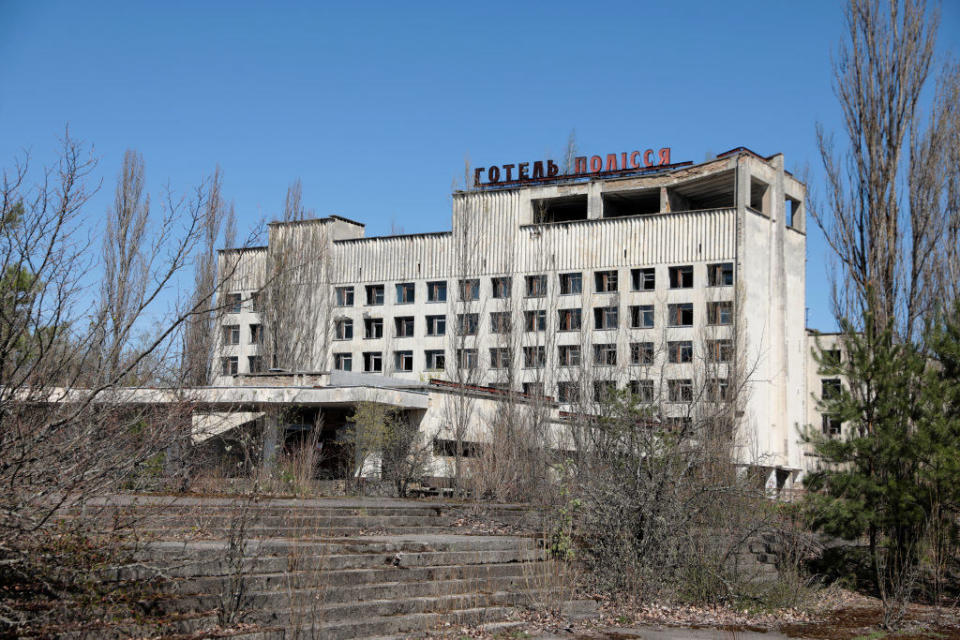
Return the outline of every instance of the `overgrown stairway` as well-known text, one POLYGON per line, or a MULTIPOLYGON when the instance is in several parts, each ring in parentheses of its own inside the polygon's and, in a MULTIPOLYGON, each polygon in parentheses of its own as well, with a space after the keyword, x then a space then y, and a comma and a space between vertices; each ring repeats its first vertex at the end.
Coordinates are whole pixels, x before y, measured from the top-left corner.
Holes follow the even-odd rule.
MULTIPOLYGON (((131 564, 105 572, 104 579, 139 584, 149 580, 149 594, 138 596, 136 606, 146 622, 135 624, 125 621, 104 626, 96 637, 191 634, 195 637, 216 637, 230 630, 245 639, 409 637, 448 624, 476 624, 506 620, 520 607, 547 597, 552 589, 537 532, 542 529, 534 513, 521 506, 501 505, 484 507, 482 513, 472 505, 444 502, 379 499, 249 500, 152 497, 116 497, 112 502, 87 506, 87 515, 136 531, 140 541, 131 564)), ((77 517, 79 512, 67 510, 64 518, 77 517)))

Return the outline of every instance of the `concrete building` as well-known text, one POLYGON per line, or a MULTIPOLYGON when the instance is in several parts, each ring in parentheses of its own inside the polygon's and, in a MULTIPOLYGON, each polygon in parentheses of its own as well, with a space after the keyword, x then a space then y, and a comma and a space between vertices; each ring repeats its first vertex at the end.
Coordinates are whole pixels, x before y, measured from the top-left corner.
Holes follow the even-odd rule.
POLYGON ((669 390, 670 401, 683 401, 684 384, 697 378, 700 363, 724 361, 733 345, 748 370, 743 415, 744 461, 772 468, 777 485, 788 484, 811 463, 800 442, 799 429, 820 421, 811 393, 820 391, 805 322, 806 187, 785 169, 782 154, 765 157, 740 147, 701 164, 669 164, 669 153, 641 168, 636 152, 618 164, 577 162, 577 172, 565 175, 534 168, 531 179, 494 181, 494 168, 477 170, 477 188, 453 194, 452 230, 444 232, 365 238, 363 224, 339 216, 270 226, 268 247, 221 251, 221 270, 230 272, 230 296, 219 326, 218 386, 238 385, 243 376, 268 370, 262 291, 269 285, 270 252, 281 246, 310 246, 323 267, 295 294, 323 306, 311 322, 312 344, 298 370, 381 375, 423 384, 435 379, 550 396, 558 413, 569 408, 575 399, 610 384, 644 394, 652 385, 669 390), (574 373, 589 364, 590 381, 574 373))

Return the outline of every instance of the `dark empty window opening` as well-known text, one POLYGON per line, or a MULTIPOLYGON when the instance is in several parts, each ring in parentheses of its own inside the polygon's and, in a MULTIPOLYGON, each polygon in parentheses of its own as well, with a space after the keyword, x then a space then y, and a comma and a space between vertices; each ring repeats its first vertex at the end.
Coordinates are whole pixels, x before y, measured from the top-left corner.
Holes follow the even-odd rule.
POLYGON ((588 196, 584 194, 537 200, 532 201, 533 209, 533 219, 535 223, 563 222, 587 219, 588 203, 588 196))
POLYGON ((751 176, 750 195, 750 207, 755 210, 769 216, 769 211, 767 194, 770 187, 766 183, 751 176))
POLYGON ((642 190, 602 194, 603 210, 603 217, 607 218, 638 215, 660 214, 660 189, 655 189, 642 190))
POLYGON ((726 172, 692 180, 668 189, 669 210, 673 212, 731 208, 735 207, 735 176, 733 170, 726 172))
POLYGON ((785 206, 786 226, 791 227, 795 227, 795 223, 799 214, 801 203, 799 200, 786 196, 785 199, 785 206))

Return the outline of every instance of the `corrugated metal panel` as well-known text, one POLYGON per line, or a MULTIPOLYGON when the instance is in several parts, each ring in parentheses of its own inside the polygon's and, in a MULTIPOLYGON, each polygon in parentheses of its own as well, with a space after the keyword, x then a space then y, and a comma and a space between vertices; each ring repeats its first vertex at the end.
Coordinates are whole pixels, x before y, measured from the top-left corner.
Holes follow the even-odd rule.
POLYGON ((333 255, 331 267, 331 281, 335 283, 348 283, 385 280, 410 280, 446 276, 451 268, 452 238, 451 234, 429 234, 425 235, 374 238, 333 243, 333 255))
POLYGON ((218 254, 218 273, 227 278, 229 282, 226 290, 233 291, 258 290, 264 282, 264 277, 267 252, 266 248, 226 251, 218 254))

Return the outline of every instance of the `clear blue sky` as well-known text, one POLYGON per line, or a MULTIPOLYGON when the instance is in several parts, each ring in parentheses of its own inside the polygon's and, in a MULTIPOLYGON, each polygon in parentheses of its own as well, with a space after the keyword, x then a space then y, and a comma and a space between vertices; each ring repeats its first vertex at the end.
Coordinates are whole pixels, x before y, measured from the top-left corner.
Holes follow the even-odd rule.
MULTIPOLYGON (((373 3, 55 2, 0 0, 0 159, 5 167, 18 149, 29 148, 37 161, 48 161, 67 122, 76 136, 95 145, 105 186, 90 208, 97 215, 108 206, 124 149, 134 147, 144 155, 150 188, 157 195, 164 182, 184 191, 219 164, 224 170, 226 195, 235 202, 242 229, 277 213, 290 180, 302 178, 306 204, 319 215, 338 214, 365 222, 368 235, 388 234, 392 225, 410 233, 449 229, 451 182, 462 175, 465 154, 476 166, 560 156, 569 132, 575 128, 580 149, 589 154, 672 146, 674 161, 704 159, 705 154, 744 145, 762 154, 784 152, 788 170, 812 167, 815 187, 820 175, 813 134, 816 120, 835 130, 839 113, 830 86, 829 53, 842 35, 841 4, 834 0, 726 2, 373 3)), ((831 327, 823 239, 811 229, 808 246, 808 305, 810 326, 831 327)), ((948 0, 944 7, 939 50, 957 49, 960 38, 960 3, 948 0)))

